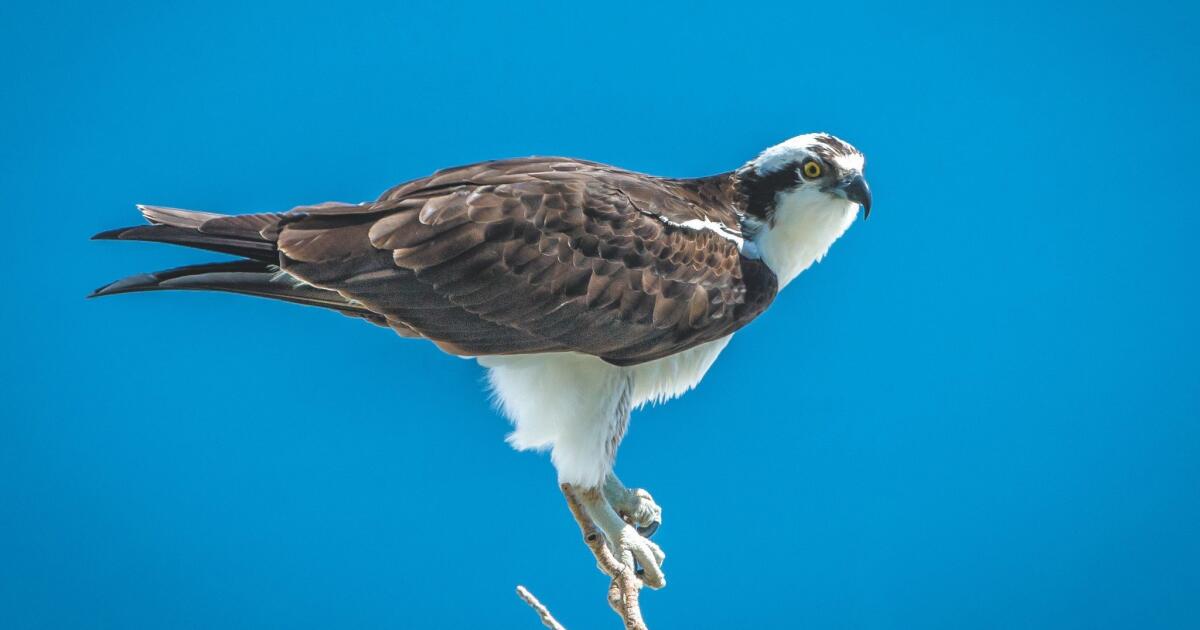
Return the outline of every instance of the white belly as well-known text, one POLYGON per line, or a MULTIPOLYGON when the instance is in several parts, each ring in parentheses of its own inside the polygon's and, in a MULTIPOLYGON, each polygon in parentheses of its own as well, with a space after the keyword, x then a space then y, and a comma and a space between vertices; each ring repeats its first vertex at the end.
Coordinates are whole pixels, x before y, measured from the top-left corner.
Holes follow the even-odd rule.
POLYGON ((633 373, 633 407, 638 408, 648 403, 653 404, 668 401, 681 395, 698 385, 708 370, 731 339, 732 334, 680 353, 629 368, 633 373))
POLYGON ((514 430, 508 437, 509 443, 519 450, 553 448, 552 457, 561 481, 587 487, 599 485, 611 469, 612 457, 623 432, 629 411, 645 404, 663 402, 679 396, 697 385, 729 341, 730 335, 677 354, 636 366, 622 367, 611 365, 594 356, 572 353, 551 353, 528 355, 478 357, 479 363, 488 369, 491 389, 502 411, 514 423, 514 430))

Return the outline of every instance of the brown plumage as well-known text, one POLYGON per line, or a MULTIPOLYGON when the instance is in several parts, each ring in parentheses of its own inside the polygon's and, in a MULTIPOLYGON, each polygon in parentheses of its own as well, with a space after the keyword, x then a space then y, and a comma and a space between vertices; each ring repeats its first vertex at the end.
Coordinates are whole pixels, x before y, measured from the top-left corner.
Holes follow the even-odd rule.
POLYGON ((479 357, 499 405, 515 426, 507 440, 517 449, 550 450, 561 482, 579 490, 588 516, 631 576, 637 569, 646 586, 663 587, 662 550, 646 538, 661 523, 661 510, 646 491, 625 489, 611 469, 632 408, 677 397, 698 384, 735 331, 764 311, 778 290, 817 261, 871 203, 861 152, 825 133, 799 135, 767 149, 734 172, 697 179, 663 179, 569 158, 532 158, 496 161, 449 169, 398 186, 367 204, 328 203, 277 213, 231 216, 143 206, 149 225, 105 232, 97 238, 166 242, 231 254, 241 259, 130 277, 97 290, 95 295, 173 289, 235 292, 324 307, 389 327, 404 336, 428 338, 450 353, 479 357))
POLYGON ((143 212, 152 225, 104 232, 96 238, 176 243, 241 256, 249 260, 137 276, 100 288, 94 295, 165 289, 194 289, 232 291, 327 307, 391 327, 402 335, 428 338, 450 353, 467 356, 573 351, 594 355, 621 366, 657 359, 730 334, 764 311, 776 293, 776 278, 761 261, 744 257, 739 252, 741 194, 736 191, 733 174, 686 180, 655 178, 595 163, 563 158, 526 158, 487 162, 449 169, 394 187, 372 203, 354 205, 330 203, 279 213, 231 216, 144 206, 143 212), (721 231, 697 227, 701 221, 721 231))

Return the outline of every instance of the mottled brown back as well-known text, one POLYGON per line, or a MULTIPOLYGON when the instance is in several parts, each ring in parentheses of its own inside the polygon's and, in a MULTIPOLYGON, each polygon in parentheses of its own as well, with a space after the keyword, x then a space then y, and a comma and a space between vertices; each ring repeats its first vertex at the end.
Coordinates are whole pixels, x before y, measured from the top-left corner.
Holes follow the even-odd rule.
POLYGON ((734 234, 741 232, 735 211, 722 198, 728 177, 687 180, 658 179, 598 164, 562 158, 529 158, 488 162, 440 171, 429 177, 393 187, 372 204, 312 206, 286 213, 275 228, 262 230, 277 243, 282 269, 307 283, 338 292, 349 301, 379 314, 401 334, 427 337, 449 352, 465 356, 575 350, 618 364, 633 364, 663 357, 735 331, 763 311, 776 294, 775 277, 761 262, 741 257, 735 242, 710 230, 682 227, 678 224, 697 219, 718 223, 734 234))

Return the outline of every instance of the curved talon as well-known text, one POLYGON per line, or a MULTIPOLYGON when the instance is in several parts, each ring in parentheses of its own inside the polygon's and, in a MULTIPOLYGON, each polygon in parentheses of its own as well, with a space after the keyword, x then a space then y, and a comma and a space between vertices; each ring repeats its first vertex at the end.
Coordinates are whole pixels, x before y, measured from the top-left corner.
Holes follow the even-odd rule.
POLYGON ((636 531, 644 537, 649 538, 656 532, 661 524, 661 519, 652 521, 648 524, 643 526, 637 526, 636 531))

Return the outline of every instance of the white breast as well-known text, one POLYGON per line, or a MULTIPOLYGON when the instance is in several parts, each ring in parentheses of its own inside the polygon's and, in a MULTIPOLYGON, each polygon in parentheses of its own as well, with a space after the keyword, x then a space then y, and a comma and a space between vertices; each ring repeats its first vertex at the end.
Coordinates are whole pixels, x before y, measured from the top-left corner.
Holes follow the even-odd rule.
POLYGON ((857 216, 858 204, 811 189, 803 189, 797 192, 780 194, 777 200, 773 223, 759 232, 755 238, 755 244, 762 259, 777 276, 780 289, 824 256, 835 241, 845 233, 857 216))

